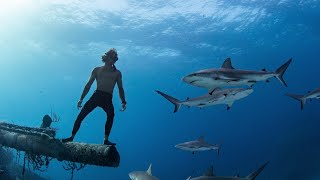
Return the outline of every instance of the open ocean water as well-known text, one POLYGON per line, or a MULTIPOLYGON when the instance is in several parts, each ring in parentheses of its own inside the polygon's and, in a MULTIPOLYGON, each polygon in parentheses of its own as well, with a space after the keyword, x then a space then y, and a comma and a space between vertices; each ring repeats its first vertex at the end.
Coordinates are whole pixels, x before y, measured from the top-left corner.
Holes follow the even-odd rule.
MULTIPOLYGON (((121 103, 116 85, 113 95, 115 110, 115 118, 110 137, 111 141, 116 142, 121 157, 120 166, 116 168, 92 166, 88 165, 83 169, 75 172, 73 179, 85 180, 92 179, 124 180, 129 178, 128 174, 133 171, 146 171, 152 162, 152 174, 162 180, 185 180, 190 176, 194 177, 201 176, 212 164, 215 175, 228 176, 245 176, 258 169, 264 162, 270 162, 256 179, 281 180, 320 180, 320 119, 320 100, 308 101, 302 111, 299 102, 285 95, 286 93, 303 94, 320 87, 319 73, 320 61, 320 1, 316 0, 170 0, 166 1, 110 0, 0 0, 0 119, 7 122, 32 127, 40 127, 43 115, 55 112, 61 120, 51 125, 57 129, 57 138, 63 138, 70 135, 74 121, 79 112, 76 105, 93 68, 102 65, 101 56, 112 47, 117 49, 119 56, 116 66, 122 72, 123 82, 127 103, 127 110, 120 113, 121 103), (154 91, 159 90, 169 94, 181 100, 206 94, 208 90, 190 85, 182 81, 183 77, 198 70, 212 68, 220 68, 224 60, 230 56, 233 66, 238 69, 274 71, 291 57, 293 61, 283 76, 289 87, 286 87, 275 78, 271 78, 269 82, 258 82, 253 86, 254 92, 247 97, 235 102, 229 111, 226 105, 216 105, 200 109, 195 107, 188 108, 184 106, 176 113, 172 104, 154 91), (210 143, 221 144, 220 155, 215 151, 198 152, 194 154, 175 148, 175 144, 196 139, 201 136, 210 143)), ((74 141, 102 144, 106 115, 102 109, 96 108, 84 121, 74 141)), ((45 172, 34 171, 45 179, 70 179, 72 173, 63 169, 63 163, 53 159, 45 172)), ((96 87, 94 83, 84 101, 89 99, 96 87)), ((13 163, 23 164, 21 156, 19 161, 14 159, 13 163)))

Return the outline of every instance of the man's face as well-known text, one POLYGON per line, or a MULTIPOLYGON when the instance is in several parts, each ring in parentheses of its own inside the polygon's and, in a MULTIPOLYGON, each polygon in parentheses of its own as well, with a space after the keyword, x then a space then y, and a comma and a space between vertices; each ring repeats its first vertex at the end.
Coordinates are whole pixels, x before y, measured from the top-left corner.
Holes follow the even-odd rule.
POLYGON ((109 53, 111 54, 104 53, 106 54, 102 56, 102 58, 104 61, 104 62, 112 64, 114 64, 118 59, 117 53, 109 53))

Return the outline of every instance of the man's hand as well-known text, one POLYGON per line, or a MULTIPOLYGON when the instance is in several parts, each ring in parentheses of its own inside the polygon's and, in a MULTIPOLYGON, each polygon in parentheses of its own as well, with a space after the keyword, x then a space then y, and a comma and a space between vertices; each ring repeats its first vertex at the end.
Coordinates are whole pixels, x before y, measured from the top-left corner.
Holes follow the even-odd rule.
POLYGON ((119 111, 123 111, 122 112, 126 110, 126 103, 122 103, 122 109, 119 111))
POLYGON ((82 104, 81 106, 82 102, 82 100, 79 100, 77 104, 77 108, 79 109, 82 108, 82 104))

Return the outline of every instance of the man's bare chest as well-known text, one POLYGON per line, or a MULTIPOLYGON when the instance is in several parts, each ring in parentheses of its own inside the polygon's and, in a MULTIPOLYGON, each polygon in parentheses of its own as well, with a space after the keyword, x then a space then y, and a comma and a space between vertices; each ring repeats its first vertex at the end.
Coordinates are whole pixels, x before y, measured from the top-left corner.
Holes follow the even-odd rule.
POLYGON ((97 80, 116 80, 117 78, 117 73, 114 71, 101 71, 97 73, 97 80))

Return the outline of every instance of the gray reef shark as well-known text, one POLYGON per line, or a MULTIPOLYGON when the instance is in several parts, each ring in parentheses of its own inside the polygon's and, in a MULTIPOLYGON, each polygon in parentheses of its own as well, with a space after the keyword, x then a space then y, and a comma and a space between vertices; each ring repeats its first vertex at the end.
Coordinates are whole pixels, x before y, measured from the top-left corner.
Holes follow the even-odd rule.
POLYGON ((171 96, 157 90, 155 91, 161 95, 173 104, 174 104, 175 108, 174 107, 174 112, 176 112, 180 109, 181 105, 184 105, 188 107, 195 106, 201 108, 214 105, 221 104, 227 104, 227 109, 230 109, 234 102, 235 101, 243 98, 247 96, 253 92, 253 88, 230 88, 226 89, 216 88, 209 94, 206 94, 198 97, 192 98, 187 98, 186 100, 182 101, 179 100, 171 96))
POLYGON ((245 177, 233 176, 218 176, 214 175, 213 170, 213 168, 212 165, 204 175, 198 177, 192 178, 190 177, 186 179, 189 180, 254 180, 261 172, 269 162, 264 163, 259 169, 245 177))
POLYGON ((175 145, 175 149, 176 148, 183 150, 192 152, 193 155, 196 151, 202 151, 217 150, 218 155, 219 155, 220 149, 220 145, 216 144, 209 144, 209 143, 205 141, 203 136, 201 136, 196 140, 190 141, 182 143, 175 145))
POLYGON ((158 178, 152 175, 152 164, 150 164, 148 170, 146 171, 134 171, 130 173, 129 174, 130 179, 133 180, 159 180, 158 178))
POLYGON ((320 88, 318 88, 314 90, 309 92, 308 93, 304 95, 290 94, 286 94, 286 95, 295 99, 299 101, 300 101, 301 106, 301 110, 303 109, 305 104, 308 99, 320 99, 320 88))
POLYGON ((188 75, 182 78, 182 82, 183 81, 194 86, 200 87, 208 89, 209 93, 217 87, 234 86, 241 86, 245 85, 250 86, 254 85, 257 81, 265 81, 269 82, 268 78, 274 77, 278 78, 281 83, 287 86, 286 82, 284 81, 283 76, 286 70, 290 64, 292 60, 292 58, 285 63, 274 72, 268 72, 264 69, 260 71, 235 69, 232 65, 231 58, 227 58, 219 69, 206 69, 195 72, 188 75))

